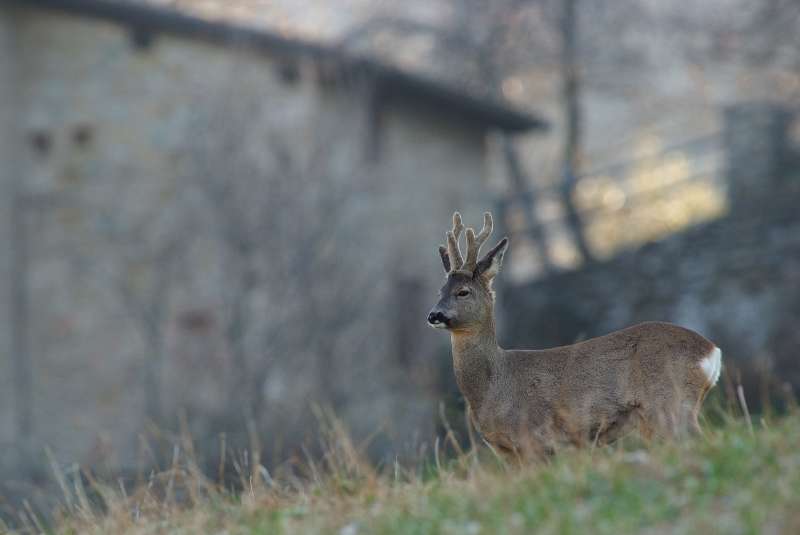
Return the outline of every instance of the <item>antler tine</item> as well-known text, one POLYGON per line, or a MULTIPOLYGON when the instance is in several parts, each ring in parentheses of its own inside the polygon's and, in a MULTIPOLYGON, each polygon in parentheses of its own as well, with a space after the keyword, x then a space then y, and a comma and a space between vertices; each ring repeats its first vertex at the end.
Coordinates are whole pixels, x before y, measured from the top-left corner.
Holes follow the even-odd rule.
POLYGON ((462 221, 462 218, 459 212, 454 212, 453 217, 453 227, 452 231, 457 241, 460 235, 460 234, 465 228, 462 221))
POLYGON ((445 271, 449 273, 451 269, 450 257, 447 248, 443 245, 439 245, 439 253, 445 269, 445 271))
POLYGON ((488 238, 491 234, 493 230, 493 220, 491 214, 488 212, 484 212, 484 220, 483 227, 481 231, 476 238, 476 244, 479 249, 488 238))
POLYGON ((488 212, 484 212, 484 222, 483 227, 479 234, 475 236, 474 232, 471 228, 467 230, 466 236, 467 238, 467 260, 465 266, 468 269, 474 269, 477 264, 479 251, 483 244, 489 237, 493 229, 493 222, 491 214, 488 212))
POLYGON ((452 270, 458 270, 464 265, 464 261, 458 246, 458 239, 461 233, 464 228, 461 216, 459 212, 455 212, 453 215, 453 230, 447 232, 447 237, 448 253, 450 257, 452 270))

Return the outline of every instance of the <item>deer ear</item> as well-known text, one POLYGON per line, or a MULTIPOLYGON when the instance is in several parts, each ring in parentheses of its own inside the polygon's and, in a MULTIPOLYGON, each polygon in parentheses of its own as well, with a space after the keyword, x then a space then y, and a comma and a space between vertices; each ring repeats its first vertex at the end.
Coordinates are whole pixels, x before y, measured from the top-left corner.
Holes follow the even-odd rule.
POLYGON ((443 265, 445 272, 449 273, 451 269, 451 265, 449 256, 446 246, 440 245, 438 249, 443 265))
POLYGON ((503 238, 500 242, 487 253, 477 264, 473 277, 482 277, 486 282, 491 282, 500 270, 502 264, 503 258, 508 246, 508 238, 503 238))

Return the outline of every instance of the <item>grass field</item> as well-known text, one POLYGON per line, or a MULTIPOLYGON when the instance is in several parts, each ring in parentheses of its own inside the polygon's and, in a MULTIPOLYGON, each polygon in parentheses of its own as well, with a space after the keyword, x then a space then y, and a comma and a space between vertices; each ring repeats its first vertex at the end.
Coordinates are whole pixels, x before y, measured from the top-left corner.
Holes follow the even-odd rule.
MULTIPOLYGON (((145 487, 131 494, 95 483, 90 490, 106 502, 103 514, 90 505, 83 488, 66 489, 65 508, 54 533, 187 533, 261 534, 328 533, 347 535, 367 533, 387 534, 600 533, 771 533, 800 534, 800 414, 762 420, 727 419, 716 426, 707 426, 706 435, 680 443, 640 444, 634 438, 608 448, 562 451, 551 461, 521 468, 503 464, 484 448, 444 460, 444 455, 409 472, 397 465, 378 471, 366 464, 339 427, 330 425, 326 433, 328 456, 318 464, 307 464, 307 478, 274 478, 261 469, 243 479, 248 490, 238 495, 224 491, 202 478, 189 462, 180 461, 162 477, 161 493, 145 487), (180 488, 183 499, 174 498, 180 488)), ((28 517, 31 530, 38 530, 35 519, 28 517)))

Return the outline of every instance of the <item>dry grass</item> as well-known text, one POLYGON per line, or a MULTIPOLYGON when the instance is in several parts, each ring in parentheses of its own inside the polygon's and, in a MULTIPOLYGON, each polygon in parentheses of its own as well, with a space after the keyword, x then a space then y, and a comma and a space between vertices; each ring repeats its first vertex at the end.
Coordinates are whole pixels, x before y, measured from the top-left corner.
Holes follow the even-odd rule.
POLYGON ((258 534, 277 533, 526 533, 800 533, 800 415, 796 411, 786 416, 755 420, 716 412, 705 436, 680 443, 643 444, 632 438, 611 447, 561 451, 552 461, 520 467, 505 464, 484 447, 460 452, 450 433, 434 449, 433 459, 410 469, 397 464, 378 470, 366 461, 340 422, 329 414, 321 414, 321 433, 325 454, 319 459, 306 461, 301 472, 295 469, 271 475, 258 461, 258 454, 235 463, 243 492, 229 492, 202 474, 192 459, 192 444, 186 438, 176 445, 172 468, 149 478, 135 492, 85 477, 70 477, 55 470, 64 495, 63 505, 50 529, 30 511, 20 511, 23 531, 66 534, 101 533, 117 534, 192 533, 258 534))

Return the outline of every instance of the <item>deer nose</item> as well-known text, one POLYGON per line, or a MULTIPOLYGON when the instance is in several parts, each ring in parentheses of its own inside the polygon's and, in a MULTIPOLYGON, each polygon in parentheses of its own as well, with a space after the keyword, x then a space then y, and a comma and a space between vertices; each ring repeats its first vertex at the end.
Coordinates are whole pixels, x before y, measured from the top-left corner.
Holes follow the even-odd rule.
POLYGON ((447 324, 447 318, 442 312, 438 311, 431 311, 428 316, 428 323, 432 325, 436 325, 442 323, 447 324))

